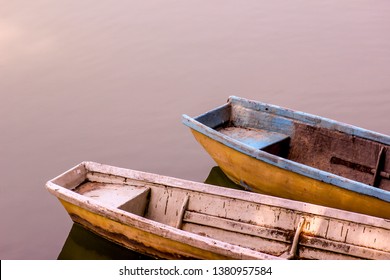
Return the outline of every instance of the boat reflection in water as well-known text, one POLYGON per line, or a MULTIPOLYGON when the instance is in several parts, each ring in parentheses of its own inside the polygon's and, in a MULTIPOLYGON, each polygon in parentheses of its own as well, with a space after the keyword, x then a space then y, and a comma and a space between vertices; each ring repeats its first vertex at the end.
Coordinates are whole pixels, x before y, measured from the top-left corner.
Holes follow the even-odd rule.
POLYGON ((204 183, 219 186, 226 187, 234 189, 243 190, 243 187, 235 183, 227 177, 220 167, 216 166, 211 169, 211 170, 209 174, 204 183))
MULTIPOLYGON (((59 255, 57 260, 122 260, 126 259, 131 260, 141 260, 154 259, 154 258, 134 252, 106 239, 101 237, 86 229, 81 225, 74 223, 59 255)), ((215 166, 211 170, 204 183, 220 186, 238 189, 243 189, 238 185, 229 180, 219 167, 215 166)))
POLYGON ((61 251, 58 257, 58 260, 125 260, 141 260, 152 259, 151 257, 140 254, 127 249, 117 244, 95 234, 78 224, 74 223, 72 227, 61 251))

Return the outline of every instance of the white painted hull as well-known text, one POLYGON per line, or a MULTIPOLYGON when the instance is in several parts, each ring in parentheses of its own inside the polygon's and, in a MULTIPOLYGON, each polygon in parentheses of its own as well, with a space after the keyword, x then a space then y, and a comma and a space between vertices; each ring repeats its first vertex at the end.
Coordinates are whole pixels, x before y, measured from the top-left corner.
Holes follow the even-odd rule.
POLYGON ((88 162, 84 162, 47 183, 47 189, 60 200, 74 221, 110 240, 141 253, 168 259, 292 259, 390 259, 390 221, 383 219, 305 203, 199 183, 163 176, 88 162))

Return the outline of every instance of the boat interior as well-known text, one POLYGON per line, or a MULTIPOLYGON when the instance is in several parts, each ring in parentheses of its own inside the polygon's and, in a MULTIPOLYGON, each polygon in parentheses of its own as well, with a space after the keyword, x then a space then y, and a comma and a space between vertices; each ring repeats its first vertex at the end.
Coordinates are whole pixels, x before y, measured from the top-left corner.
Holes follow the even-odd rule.
POLYGON ((385 144, 340 131, 338 124, 330 125, 320 125, 323 120, 304 115, 299 117, 290 112, 282 116, 278 114, 271 108, 265 105, 258 110, 247 108, 238 104, 227 104, 196 118, 196 120, 209 127, 214 129, 227 136, 253 148, 259 149, 271 154, 359 182, 386 190, 390 190, 390 146, 385 144))
POLYGON ((287 224, 280 220, 280 222, 274 220, 274 215, 267 222, 266 213, 259 215, 259 209, 252 204, 242 202, 234 198, 224 198, 209 194, 152 183, 124 178, 93 172, 86 175, 88 179, 72 190, 84 196, 96 200, 103 205, 117 208, 153 221, 189 232, 237 245, 247 244, 244 247, 277 256, 289 251, 291 241, 295 226, 292 220, 287 224), (271 229, 275 226, 280 229, 271 229))
MULTIPOLYGON (((359 252, 378 254, 377 250, 366 248, 362 251, 356 246, 358 254, 347 256, 343 253, 349 245, 343 243, 347 237, 331 233, 328 228, 341 228, 345 222, 341 221, 332 221, 324 217, 311 217, 306 213, 306 219, 310 219, 303 229, 302 214, 284 208, 241 200, 234 197, 227 197, 186 189, 179 188, 94 172, 87 172, 86 180, 72 190, 77 193, 96 200, 101 204, 120 209, 157 222, 203 236, 241 246, 245 244, 246 248, 281 257, 307 259, 327 258, 332 259, 358 258, 363 257, 359 252), (322 249, 331 246, 331 252, 322 249), (339 249, 333 250, 335 241, 339 249), (298 247, 298 240, 297 235, 301 243, 298 247)), ((351 229, 349 238, 354 243, 351 229)), ((375 235, 365 237, 366 239, 375 238, 375 235)), ((358 233, 360 229, 355 229, 353 234, 358 233)))

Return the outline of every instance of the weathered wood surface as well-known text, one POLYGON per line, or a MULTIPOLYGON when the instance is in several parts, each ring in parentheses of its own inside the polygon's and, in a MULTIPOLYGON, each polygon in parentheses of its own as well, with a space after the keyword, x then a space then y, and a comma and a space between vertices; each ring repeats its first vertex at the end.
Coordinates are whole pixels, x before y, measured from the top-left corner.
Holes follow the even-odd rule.
POLYGON ((74 221, 80 223, 99 234, 126 247, 163 258, 255 258, 266 259, 279 258, 338 259, 390 259, 390 221, 364 215, 293 201, 193 182, 152 174, 123 169, 89 162, 85 162, 47 183, 48 190, 61 200, 74 221), (303 221, 301 229, 297 226, 303 221), (77 180, 74 176, 83 176, 77 180))
MULTIPOLYGON (((353 180, 369 185, 374 185, 374 177, 380 152, 384 148, 384 144, 332 130, 310 126, 298 123, 294 125, 294 133, 292 137, 288 159, 344 177, 353 180)), ((383 180, 376 179, 375 186, 386 190, 390 190, 390 180, 383 175, 383 180)), ((388 173, 389 168, 382 165, 379 172, 388 173)), ((386 152, 384 149, 383 158, 387 158, 387 164, 390 168, 390 157, 386 156, 386 152)))

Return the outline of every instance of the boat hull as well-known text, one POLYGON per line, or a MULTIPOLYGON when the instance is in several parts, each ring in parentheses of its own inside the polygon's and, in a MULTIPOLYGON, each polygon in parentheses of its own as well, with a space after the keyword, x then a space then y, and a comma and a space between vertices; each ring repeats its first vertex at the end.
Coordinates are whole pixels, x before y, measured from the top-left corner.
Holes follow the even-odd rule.
POLYGON ((73 204, 60 199, 60 201, 74 222, 80 224, 95 233, 107 239, 131 250, 136 251, 142 254, 148 255, 164 259, 231 259, 223 255, 217 254, 211 251, 208 251, 163 237, 158 234, 154 234, 128 224, 121 223, 99 214, 92 212, 73 204))
POLYGON ((380 217, 390 219, 390 203, 374 197, 343 188, 318 180, 300 174, 277 166, 240 152, 193 129, 190 129, 195 138, 231 180, 249 190, 269 195, 311 203, 334 208, 380 217))
POLYGON ((89 162, 83 162, 45 184, 49 192, 59 199, 74 222, 105 238, 137 252, 163 259, 259 259, 263 260, 284 259, 390 259, 389 235, 390 231, 390 220, 383 219, 291 200, 237 190, 225 188, 164 176, 89 162))
POLYGON ((226 103, 194 118, 183 115, 183 123, 190 128, 196 139, 211 156, 228 177, 236 183, 247 189, 261 193, 370 215, 390 219, 390 137, 386 135, 310 114, 252 100, 231 96, 226 103))

